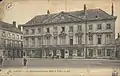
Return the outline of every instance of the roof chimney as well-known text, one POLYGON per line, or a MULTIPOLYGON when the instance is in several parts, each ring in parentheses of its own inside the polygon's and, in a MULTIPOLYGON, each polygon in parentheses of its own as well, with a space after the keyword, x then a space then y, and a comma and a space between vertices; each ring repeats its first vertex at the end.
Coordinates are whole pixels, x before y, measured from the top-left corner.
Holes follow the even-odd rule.
POLYGON ((18 26, 18 29, 21 30, 21 26, 18 26))
POLYGON ((50 13, 50 11, 48 9, 47 12, 48 16, 50 13))
POLYGON ((120 38, 119 32, 118 34, 118 38, 120 38))
POLYGON ((16 21, 13 21, 13 26, 16 27, 16 21))
POLYGON ((86 17, 86 8, 87 10, 86 4, 84 4, 84 14, 86 17))
POLYGON ((112 2, 111 11, 111 15, 114 16, 114 6, 112 2))

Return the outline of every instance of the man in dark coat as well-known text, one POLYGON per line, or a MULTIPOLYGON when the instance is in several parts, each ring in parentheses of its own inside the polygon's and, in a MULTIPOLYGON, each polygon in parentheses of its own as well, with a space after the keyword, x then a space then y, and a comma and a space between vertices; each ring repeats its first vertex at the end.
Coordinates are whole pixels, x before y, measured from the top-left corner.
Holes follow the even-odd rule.
POLYGON ((23 60, 24 64, 24 66, 26 66, 27 60, 25 57, 23 60))
POLYGON ((0 66, 2 66, 3 62, 3 58, 1 56, 0 58, 0 66))

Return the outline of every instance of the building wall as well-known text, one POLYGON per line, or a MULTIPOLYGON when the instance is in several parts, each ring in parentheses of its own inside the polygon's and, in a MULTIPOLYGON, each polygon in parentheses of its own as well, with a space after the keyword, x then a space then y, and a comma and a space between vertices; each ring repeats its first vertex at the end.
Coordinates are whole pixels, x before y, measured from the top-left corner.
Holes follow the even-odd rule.
MULTIPOLYGON (((2 55, 2 56, 6 56, 7 57, 13 56, 13 51, 14 49, 15 56, 18 57, 17 54, 17 52, 18 50, 20 55, 22 50, 23 46, 22 48, 23 42, 23 38, 22 40, 23 36, 23 35, 19 33, 13 32, 0 28, 0 43, 1 49, 0 47, 2 55)), ((20 56, 21 58, 21 55, 20 56)))
MULTIPOLYGON (((26 48, 27 45, 29 49, 30 48, 38 48, 40 47, 39 42, 37 39, 39 37, 43 37, 43 45, 47 45, 46 41, 46 39, 45 35, 48 34, 46 35, 51 35, 50 38, 50 43, 48 45, 54 45, 54 34, 53 36, 54 31, 53 27, 57 27, 57 45, 70 45, 70 40, 69 42, 70 36, 73 36, 73 45, 79 44, 78 43, 76 33, 78 33, 78 25, 81 25, 82 27, 82 32, 80 33, 83 33, 82 38, 82 44, 85 44, 85 29, 86 27, 85 22, 80 22, 78 23, 70 23, 58 24, 46 25, 32 26, 24 27, 23 32, 24 30, 24 47, 26 48), (60 34, 62 30, 61 27, 65 27, 65 32, 63 33, 67 34, 66 37, 65 43, 64 44, 60 44, 60 41, 61 39, 59 35, 60 34), (34 38, 35 38, 35 46, 32 46, 32 42, 31 37, 34 38), (69 27, 72 26, 73 26, 73 32, 69 32, 69 27), (41 28, 41 32, 42 33, 38 34, 38 30, 36 29, 41 28), (35 34, 30 34, 32 33, 31 29, 35 29, 35 34), (45 33, 47 32, 46 28, 49 28, 50 30, 50 32, 49 33, 45 33), (29 30, 29 34, 26 34, 26 29, 29 30), (28 41, 26 41, 26 38, 28 38, 28 41), (27 43, 29 44, 26 44, 27 43)), ((87 24, 87 46, 94 50, 93 55, 94 56, 98 56, 97 53, 97 49, 104 49, 105 51, 104 53, 107 58, 106 50, 107 52, 107 49, 111 49, 111 50, 115 51, 114 45, 115 39, 115 20, 104 20, 102 21, 88 21, 87 24), (90 44, 89 35, 89 31, 91 35, 92 33, 93 38, 92 39, 92 44, 90 44), (101 44, 96 43, 98 42, 98 35, 101 35, 101 44), (110 34, 111 35, 110 37, 112 38, 108 39, 108 41, 106 44, 106 36, 110 34), (97 28, 98 24, 101 24, 101 28, 99 31, 97 28), (105 29, 107 28, 107 24, 110 24, 111 28, 110 26, 111 29, 105 29), (92 30, 89 30, 89 25, 92 25, 92 30)), ((89 51, 90 48, 86 49, 89 51)), ((86 53, 89 54, 89 52, 86 53)), ((76 51, 75 49, 74 52, 76 51)), ((84 54, 85 56, 85 51, 84 54)), ((110 56, 112 56, 111 54, 110 56)))

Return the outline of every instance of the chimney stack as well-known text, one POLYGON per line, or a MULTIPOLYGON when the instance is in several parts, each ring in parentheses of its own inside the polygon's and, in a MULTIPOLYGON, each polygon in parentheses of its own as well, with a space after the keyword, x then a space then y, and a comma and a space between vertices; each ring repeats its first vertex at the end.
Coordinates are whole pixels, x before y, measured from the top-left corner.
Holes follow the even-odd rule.
POLYGON ((51 14, 50 13, 49 9, 48 11, 47 9, 47 15, 51 14))
POLYGON ((18 29, 21 30, 21 26, 19 24, 18 29))
POLYGON ((84 4, 84 14, 86 17, 86 8, 87 10, 86 4, 84 4))
POLYGON ((120 38, 119 32, 118 34, 118 38, 120 38))
POLYGON ((112 2, 111 11, 111 15, 114 16, 114 6, 112 2))
POLYGON ((13 26, 16 27, 16 21, 13 21, 13 26))

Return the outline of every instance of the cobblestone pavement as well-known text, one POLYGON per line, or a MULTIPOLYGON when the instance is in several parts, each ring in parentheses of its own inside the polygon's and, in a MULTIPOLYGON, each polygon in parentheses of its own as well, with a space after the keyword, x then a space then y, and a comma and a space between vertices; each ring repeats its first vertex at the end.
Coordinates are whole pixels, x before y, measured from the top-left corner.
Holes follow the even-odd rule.
MULTIPOLYGON (((32 68, 36 67, 34 68, 57 68, 55 67, 60 68, 89 68, 87 67, 92 68, 119 68, 120 66, 120 60, 111 60, 99 59, 101 60, 97 59, 42 59, 36 58, 38 59, 27 59, 27 65, 26 67, 32 68)), ((23 67, 23 59, 17 59, 13 60, 7 59, 9 60, 5 60, 3 64, 4 69, 5 68, 14 67, 23 67)))

